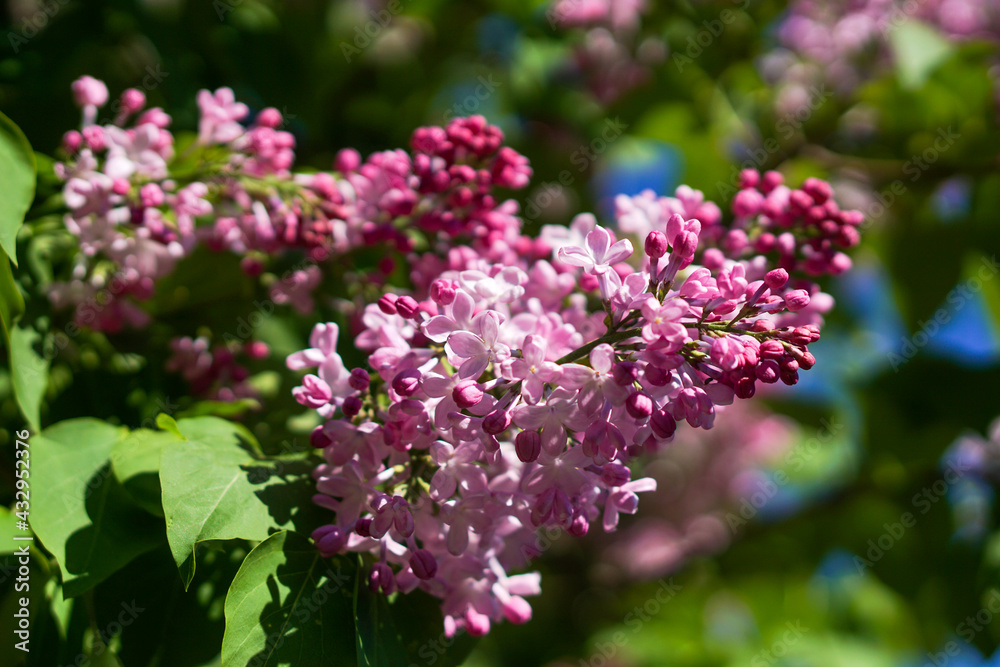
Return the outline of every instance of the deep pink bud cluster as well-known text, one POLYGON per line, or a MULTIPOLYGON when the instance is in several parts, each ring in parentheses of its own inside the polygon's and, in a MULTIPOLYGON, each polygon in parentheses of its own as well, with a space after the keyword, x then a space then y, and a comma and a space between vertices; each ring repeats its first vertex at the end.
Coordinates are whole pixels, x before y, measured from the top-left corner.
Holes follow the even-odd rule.
MULTIPOLYGON (((290 369, 319 368, 296 389, 296 398, 327 418, 312 437, 326 461, 316 469, 317 503, 335 513, 316 542, 328 554, 334 534, 341 549, 368 553, 379 562, 371 572, 371 586, 386 591, 422 589, 441 598, 449 636, 460 628, 479 635, 500 619, 527 620, 531 610, 523 596, 539 593, 537 575, 508 575, 538 554, 534 533, 545 525, 583 536, 597 520, 607 532, 616 529, 620 514, 636 512, 639 493, 656 489, 654 480, 640 476, 641 462, 673 440, 679 424, 710 429, 720 408, 755 393, 757 382, 793 384, 816 361, 806 347, 819 338, 818 317, 808 311, 821 294, 789 278, 791 268, 775 267, 764 255, 721 256, 711 268, 692 263, 725 234, 718 211, 687 187, 674 202, 645 197, 619 200, 621 226, 644 231, 647 253, 634 253, 632 242, 599 225, 591 215, 578 216, 570 228, 545 227, 537 240, 506 233, 502 249, 451 248, 444 263, 418 259, 415 294, 388 293, 364 309, 356 345, 369 353, 367 387, 353 381, 362 371, 347 372, 336 349, 337 326, 317 324, 309 348, 288 358, 290 369), (388 497, 412 514, 413 530, 382 518, 388 497), (698 211, 703 219, 685 217, 673 207, 698 211), (380 519, 387 530, 372 530, 380 519)), ((419 137, 420 150, 445 153, 446 134, 428 131, 419 137)), ((824 186, 811 182, 806 189, 821 198, 824 186)), ((803 226, 790 225, 791 234, 809 233, 803 226)))
POLYGON ((726 257, 739 259, 753 255, 761 255, 771 258, 774 265, 792 272, 801 272, 810 276, 837 275, 851 268, 851 260, 843 251, 856 245, 860 240, 859 227, 863 221, 862 212, 853 210, 841 210, 832 198, 832 189, 827 182, 814 178, 806 179, 800 188, 792 189, 786 186, 780 173, 772 171, 762 175, 754 170, 745 170, 740 177, 740 189, 733 199, 732 209, 737 219, 732 228, 714 239, 716 245, 726 257))

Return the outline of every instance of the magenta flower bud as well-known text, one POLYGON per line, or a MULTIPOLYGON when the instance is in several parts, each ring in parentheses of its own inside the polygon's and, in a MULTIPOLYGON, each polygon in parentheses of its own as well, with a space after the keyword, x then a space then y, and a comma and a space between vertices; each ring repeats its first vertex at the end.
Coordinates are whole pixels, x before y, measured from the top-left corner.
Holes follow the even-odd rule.
POLYGON ((268 345, 262 341, 256 340, 254 341, 250 341, 244 346, 244 351, 250 359, 257 360, 266 359, 270 354, 270 349, 268 345))
POLYGON ((793 190, 789 196, 789 208, 793 213, 802 214, 806 212, 814 203, 812 199, 808 194, 801 190, 793 190))
POLYGON ((309 440, 311 446, 317 449, 322 449, 330 445, 333 441, 326 433, 323 426, 317 426, 310 434, 309 440))
POLYGON ((356 150, 348 148, 349 149, 343 149, 337 153, 334 164, 334 168, 339 172, 344 173, 357 171, 361 164, 361 159, 360 154, 356 150))
POLYGON ((416 577, 422 580, 428 580, 433 578, 436 574, 438 567, 437 561, 431 553, 424 549, 417 549, 413 551, 410 560, 410 565, 413 572, 416 577))
POLYGON ((346 546, 348 535, 337 526, 333 525, 326 525, 318 528, 312 532, 311 536, 322 557, 327 558, 331 557, 340 552, 346 546))
POLYGON ((392 388, 398 394, 405 397, 411 396, 419 390, 421 385, 421 373, 415 369, 408 369, 399 372, 392 381, 392 388))
POLYGON ((128 180, 124 178, 115 178, 112 183, 112 192, 118 195, 124 195, 128 193, 130 189, 130 184, 128 180))
POLYGON ((803 183, 801 189, 807 193, 814 201, 817 205, 821 205, 827 202, 832 197, 833 191, 830 184, 820 179, 811 177, 806 179, 803 183))
POLYGON ((368 390, 370 383, 370 374, 364 369, 360 368, 356 368, 351 371, 348 382, 349 386, 353 389, 363 392, 368 390))
POLYGON ((810 304, 810 296, 805 290, 800 289, 791 291, 784 295, 785 305, 790 311, 795 312, 801 310, 810 304))
POLYGON ((283 117, 280 111, 273 107, 268 107, 258 112, 256 119, 256 124, 261 127, 276 128, 280 127, 283 121, 283 117))
POLYGON ((760 185, 760 189, 765 195, 770 193, 776 188, 784 183, 784 177, 780 172, 774 171, 768 171, 763 176, 760 185))
POLYGON ((89 76, 83 76, 73 82, 71 87, 75 103, 81 108, 90 105, 101 107, 107 102, 109 94, 106 85, 102 82, 89 76))
POLYGON ((397 309, 396 304, 399 298, 394 294, 389 293, 380 297, 377 303, 380 310, 387 315, 393 315, 397 314, 397 309))
POLYGON ((494 435, 498 435, 507 429, 512 421, 512 417, 511 413, 505 410, 497 409, 486 415, 482 423, 483 429, 487 434, 494 435))
POLYGON ((363 407, 363 402, 358 396, 350 396, 345 398, 341 407, 344 414, 349 420, 359 413, 363 407))
POLYGON ((396 586, 394 576, 390 567, 382 561, 373 565, 369 580, 369 587, 372 592, 376 592, 380 587, 384 595, 389 595, 396 590, 396 586))
POLYGON ((583 514, 575 514, 571 522, 568 532, 575 537, 583 537, 589 532, 589 523, 583 514))
POLYGON ((436 303, 442 306, 447 306, 454 302, 457 292, 457 285, 450 281, 440 279, 433 282, 430 289, 430 297, 436 303))
POLYGON ((739 186, 741 189, 756 188, 760 181, 760 175, 758 171, 754 169, 745 169, 739 173, 739 186))
POLYGON ((664 410, 657 410, 651 416, 650 425, 655 436, 663 441, 672 438, 676 430, 676 421, 671 415, 664 410))
POLYGON ((146 105, 146 95, 141 91, 133 87, 122 92, 120 99, 120 107, 122 112, 126 114, 132 114, 141 110, 146 105))
POLYGON ((626 400, 625 406, 628 413, 635 419, 645 419, 651 415, 654 407, 652 399, 646 394, 642 392, 633 392, 626 400))
POLYGON ((686 231, 681 233, 675 238, 675 242, 672 254, 685 262, 692 260, 696 252, 698 244, 698 237, 694 232, 686 231))
POLYGON ((779 340, 770 339, 762 342, 759 347, 759 356, 763 359, 779 359, 784 356, 785 352, 784 346, 779 340))
POLYGON ((541 438, 538 432, 534 431, 523 431, 515 437, 515 450, 519 460, 526 463, 533 462, 539 457, 541 450, 541 438))
POLYGON ((628 386, 634 383, 638 378, 639 374, 639 370, 637 365, 631 362, 623 361, 615 364, 612 371, 614 380, 619 386, 628 386))
POLYGON ((664 386, 670 382, 672 374, 670 370, 660 368, 651 364, 647 364, 644 369, 644 378, 650 385, 659 387, 664 386))
POLYGON ((644 249, 646 254, 653 259, 658 259, 666 254, 669 248, 668 241, 665 234, 657 230, 653 230, 647 236, 645 240, 644 249))
POLYGON ((484 393, 473 379, 461 381, 456 385, 452 393, 452 397, 455 402, 461 409, 465 409, 473 407, 481 402, 484 396, 484 393))
POLYGON ((412 297, 408 295, 404 295, 396 300, 395 305, 397 311, 399 315, 406 319, 413 319, 419 313, 419 303, 412 297))
POLYGON ((355 533, 362 537, 371 537, 371 526, 373 521, 371 517, 365 517, 357 520, 354 529, 355 533))
POLYGON ((789 278, 788 272, 784 269, 779 268, 769 271, 765 276, 765 283, 770 290, 774 291, 779 289, 785 285, 789 278))
POLYGON ((756 367, 755 374, 758 379, 765 383, 771 384, 778 381, 780 372, 778 362, 772 359, 764 360, 756 367))
POLYGON ((79 149, 83 141, 82 135, 77 130, 70 130, 63 135, 62 146, 65 151, 70 154, 75 154, 79 149))
POLYGON ((629 468, 617 462, 610 462, 602 467, 601 479, 604 484, 609 487, 617 487, 626 484, 630 479, 631 474, 629 468))
POLYGON ((749 217, 757 214, 764 202, 764 197, 756 189, 745 189, 737 193, 732 203, 732 212, 738 217, 749 217))
POLYGON ((783 369, 780 374, 780 378, 783 383, 789 386, 795 385, 798 381, 798 372, 793 370, 794 371, 787 371, 783 369))

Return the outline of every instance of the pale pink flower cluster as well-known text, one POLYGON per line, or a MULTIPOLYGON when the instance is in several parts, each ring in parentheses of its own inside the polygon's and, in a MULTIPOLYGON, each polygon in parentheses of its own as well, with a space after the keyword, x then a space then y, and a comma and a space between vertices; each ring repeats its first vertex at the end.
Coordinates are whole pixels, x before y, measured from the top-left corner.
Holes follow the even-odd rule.
MULTIPOLYGON (((337 325, 317 324, 308 349, 288 357, 290 369, 315 369, 295 391, 295 398, 327 420, 311 435, 326 461, 316 469, 317 503, 336 514, 312 535, 321 553, 366 552, 376 558, 369 584, 387 593, 420 588, 442 599, 446 632, 486 633, 495 621, 526 622, 531 609, 524 597, 539 593, 538 575, 510 575, 535 555, 535 532, 545 525, 583 536, 595 521, 606 531, 616 530, 621 513, 635 513, 640 493, 655 491, 657 482, 641 473, 645 457, 672 442, 680 421, 697 428, 711 428, 721 407, 754 395, 758 382, 791 384, 816 361, 806 346, 819 338, 819 313, 809 309, 817 288, 775 264, 787 263, 792 270, 809 269, 808 260, 786 261, 783 252, 747 253, 773 223, 797 238, 791 250, 802 249, 816 230, 799 221, 800 211, 775 202, 775 211, 740 209, 735 225, 748 242, 727 255, 716 247, 724 237, 719 208, 704 203, 699 192, 685 189, 662 201, 643 196, 619 201, 619 225, 645 235, 642 254, 589 215, 579 215, 570 228, 545 227, 537 239, 522 237, 518 228, 507 229, 498 249, 451 248, 446 263, 415 262, 416 293, 389 293, 365 307, 355 345, 369 353, 368 367, 348 371, 337 352, 337 325), (693 263, 697 257, 714 256, 711 268, 693 263)), ((821 200, 827 184, 818 181, 803 187, 821 200)))

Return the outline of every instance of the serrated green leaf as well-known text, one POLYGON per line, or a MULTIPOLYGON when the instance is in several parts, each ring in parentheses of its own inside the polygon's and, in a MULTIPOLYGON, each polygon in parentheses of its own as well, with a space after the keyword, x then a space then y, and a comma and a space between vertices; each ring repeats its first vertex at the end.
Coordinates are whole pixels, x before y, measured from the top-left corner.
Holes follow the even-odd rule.
POLYGON ((6 116, 0 112, 0 172, 4 175, 0 180, 0 246, 7 254, 13 263, 17 266, 16 251, 16 237, 34 197, 36 177, 36 170, 34 153, 28 141, 17 125, 6 116))
POLYGON ((243 563, 230 588, 225 603, 226 628, 222 649, 222 667, 240 667, 250 664, 266 667, 288 666, 303 667, 336 667, 355 664, 355 644, 351 594, 355 574, 352 567, 342 561, 328 561, 322 558, 308 539, 296 533, 282 531, 271 536, 252 550, 243 563))
POLYGON ((163 543, 163 528, 160 522, 133 504, 127 493, 112 473, 108 459, 114 444, 124 436, 123 429, 95 419, 84 418, 61 422, 31 438, 32 468, 31 527, 44 545, 55 557, 61 570, 65 597, 73 597, 91 588, 138 555, 163 543))

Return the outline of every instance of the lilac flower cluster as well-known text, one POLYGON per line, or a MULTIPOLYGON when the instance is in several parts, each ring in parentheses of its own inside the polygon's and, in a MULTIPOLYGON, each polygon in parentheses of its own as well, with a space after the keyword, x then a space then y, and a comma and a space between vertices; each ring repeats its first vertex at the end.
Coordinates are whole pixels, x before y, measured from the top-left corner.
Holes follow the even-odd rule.
POLYGON ((657 37, 638 38, 641 26, 641 17, 647 10, 646 0, 556 0, 548 10, 549 20, 553 27, 583 30, 583 40, 574 46, 575 67, 585 79, 593 95, 603 104, 610 104, 626 93, 651 79, 653 67, 661 63, 666 57, 666 44, 657 37))
POLYGON ((734 228, 724 231, 720 210, 688 187, 665 199, 649 195, 619 199, 618 227, 642 235, 643 253, 584 213, 568 228, 546 226, 536 240, 521 236, 518 228, 507 229, 499 249, 452 248, 445 264, 417 263, 414 294, 388 293, 365 307, 356 346, 369 353, 368 367, 348 371, 337 351, 338 327, 333 323, 316 325, 308 348, 287 358, 289 369, 315 369, 294 392, 297 400, 325 418, 311 438, 326 460, 316 469, 317 503, 335 512, 335 519, 312 534, 324 556, 352 550, 374 556, 370 585, 386 593, 422 589, 441 598, 447 633, 483 634, 497 621, 525 622, 532 611, 523 597, 539 593, 538 575, 509 575, 538 553, 533 547, 537 529, 554 526, 580 537, 598 520, 605 531, 615 531, 621 513, 635 513, 639 494, 656 490, 656 480, 641 475, 643 460, 672 441, 680 421, 697 428, 711 428, 721 407, 754 395, 758 382, 792 384, 816 362, 807 346, 819 338, 820 309, 809 310, 818 288, 788 272, 835 273, 848 266, 823 252, 833 232, 816 226, 840 215, 828 202, 828 185, 817 180, 791 191, 769 173, 754 182, 747 172, 744 191, 761 197, 750 207, 751 194, 739 198, 734 228), (760 252, 755 249, 772 229, 793 238, 760 252), (808 217, 816 206, 825 207, 823 220, 808 217), (727 241, 733 233, 742 234, 742 245, 727 241))
MULTIPOLYGON (((145 94, 132 88, 123 92, 112 124, 97 124, 98 110, 109 101, 107 86, 88 76, 73 83, 73 97, 82 110, 82 129, 66 132, 62 143, 66 158, 56 165, 56 174, 64 181, 65 225, 80 243, 70 279, 51 284, 49 295, 56 308, 73 307, 76 326, 109 332, 148 325, 150 317, 140 304, 154 296, 156 284, 198 247, 240 255, 244 272, 256 277, 266 270, 270 259, 294 252, 305 256, 305 266, 270 287, 270 300, 307 314, 314 309, 313 293, 320 285, 330 260, 358 248, 376 246, 409 253, 418 238, 433 248, 461 240, 476 248, 489 248, 516 225, 517 202, 498 200, 495 190, 523 188, 532 174, 525 157, 503 144, 503 133, 480 116, 454 119, 447 127, 424 127, 413 132, 410 151, 380 151, 363 160, 355 150, 346 149, 337 154, 333 172, 293 173, 295 137, 280 129, 283 116, 274 108, 261 109, 248 124, 250 110, 227 88, 197 94, 200 115, 197 138, 177 152, 169 115, 159 108, 146 109, 145 94)), ((180 356, 171 364, 188 375, 196 373, 190 357, 180 356)), ((198 341, 174 340, 177 355, 198 341)), ((392 271, 389 258, 382 264, 385 274, 392 271)))
POLYGON ((779 28, 779 36, 784 48, 771 53, 763 61, 764 76, 781 82, 778 107, 786 113, 794 113, 799 106, 808 102, 808 88, 824 81, 842 93, 849 93, 865 81, 887 70, 892 61, 891 34, 909 22, 922 22, 933 27, 949 40, 962 41, 973 39, 1000 41, 1000 12, 991 0, 840 0, 833 2, 819 2, 815 0, 796 0, 779 28))

